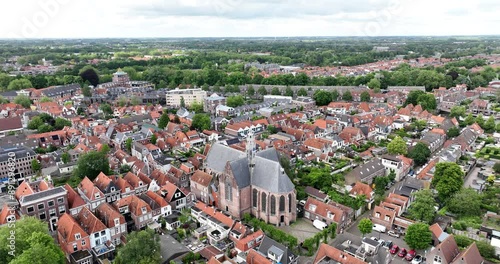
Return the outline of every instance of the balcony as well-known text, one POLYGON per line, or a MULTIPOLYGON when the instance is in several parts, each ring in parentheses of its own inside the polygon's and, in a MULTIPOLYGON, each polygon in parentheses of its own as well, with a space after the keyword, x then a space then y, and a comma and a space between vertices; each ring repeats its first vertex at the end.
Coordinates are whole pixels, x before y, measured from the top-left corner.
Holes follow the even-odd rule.
POLYGON ((92 249, 92 253, 95 255, 93 256, 99 257, 105 255, 114 251, 115 249, 115 247, 113 243, 109 241, 105 244, 98 245, 93 248, 92 249))

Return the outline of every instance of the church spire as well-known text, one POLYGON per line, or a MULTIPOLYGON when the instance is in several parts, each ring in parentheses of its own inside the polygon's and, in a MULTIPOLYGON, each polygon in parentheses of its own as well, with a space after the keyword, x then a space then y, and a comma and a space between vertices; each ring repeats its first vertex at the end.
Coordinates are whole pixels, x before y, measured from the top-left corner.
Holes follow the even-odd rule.
POLYGON ((246 144, 246 154, 247 152, 248 163, 250 171, 250 174, 252 177, 253 173, 253 169, 255 165, 255 161, 254 160, 256 148, 254 133, 252 129, 251 128, 248 134, 247 133, 246 144))

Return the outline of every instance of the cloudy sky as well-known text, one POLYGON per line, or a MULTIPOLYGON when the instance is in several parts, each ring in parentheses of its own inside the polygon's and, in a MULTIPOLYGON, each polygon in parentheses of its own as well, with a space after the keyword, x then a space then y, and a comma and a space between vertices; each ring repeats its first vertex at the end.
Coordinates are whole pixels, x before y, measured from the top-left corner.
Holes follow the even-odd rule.
POLYGON ((5 0, 0 3, 3 12, 0 18, 0 38, 95 38, 118 37, 242 37, 263 36, 268 37, 291 36, 374 36, 415 35, 469 35, 500 34, 500 1, 496 0, 350 0, 151 0, 90 0, 82 1, 60 0, 5 0))

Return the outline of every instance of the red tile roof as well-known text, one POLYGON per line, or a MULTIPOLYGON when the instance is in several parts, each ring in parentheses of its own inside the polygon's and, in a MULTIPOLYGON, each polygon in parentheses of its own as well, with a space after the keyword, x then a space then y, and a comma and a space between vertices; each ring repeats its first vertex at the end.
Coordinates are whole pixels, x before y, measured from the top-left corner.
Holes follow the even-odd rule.
POLYGON ((336 262, 343 264, 367 264, 367 262, 365 262, 350 255, 334 247, 327 244, 322 243, 319 248, 314 259, 313 264, 315 264, 319 263, 326 258, 328 258, 336 262))

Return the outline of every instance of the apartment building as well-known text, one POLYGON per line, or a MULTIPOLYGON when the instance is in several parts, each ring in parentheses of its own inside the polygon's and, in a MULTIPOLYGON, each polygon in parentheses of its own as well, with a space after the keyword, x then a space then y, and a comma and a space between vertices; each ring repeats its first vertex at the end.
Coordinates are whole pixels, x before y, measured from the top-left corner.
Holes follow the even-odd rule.
POLYGON ((192 89, 178 89, 166 91, 166 103, 167 107, 181 107, 181 101, 183 100, 186 107, 188 107, 195 102, 199 103, 203 103, 207 96, 207 92, 202 90, 198 88, 192 89))
POLYGON ((32 169, 31 164, 32 160, 36 158, 36 153, 29 148, 22 146, 15 146, 17 147, 1 148, 0 146, 0 184, 1 192, 5 192, 9 180, 15 179, 17 181, 14 183, 19 183, 28 178, 28 176, 34 175, 35 173, 32 169), (13 174, 9 177, 10 168, 13 167, 8 165, 15 163, 13 174))

